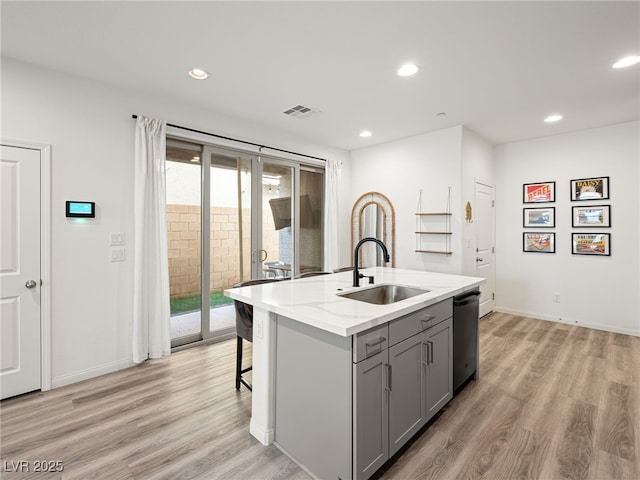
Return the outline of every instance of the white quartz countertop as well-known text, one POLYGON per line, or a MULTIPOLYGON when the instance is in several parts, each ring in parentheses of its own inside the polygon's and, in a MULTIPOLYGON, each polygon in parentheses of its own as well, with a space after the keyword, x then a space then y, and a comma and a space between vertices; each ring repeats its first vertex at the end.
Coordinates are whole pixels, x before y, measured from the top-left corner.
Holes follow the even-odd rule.
POLYGON ((485 283, 485 278, 391 268, 376 267, 359 270, 366 276, 374 275, 375 285, 368 285, 366 277, 360 280, 360 287, 352 287, 353 273, 347 272, 276 282, 225 290, 224 295, 265 310, 275 313, 341 336, 350 336, 451 297, 485 283), (429 292, 387 305, 377 305, 338 296, 337 293, 346 292, 375 286, 382 284, 392 284, 415 287, 429 290, 429 292))

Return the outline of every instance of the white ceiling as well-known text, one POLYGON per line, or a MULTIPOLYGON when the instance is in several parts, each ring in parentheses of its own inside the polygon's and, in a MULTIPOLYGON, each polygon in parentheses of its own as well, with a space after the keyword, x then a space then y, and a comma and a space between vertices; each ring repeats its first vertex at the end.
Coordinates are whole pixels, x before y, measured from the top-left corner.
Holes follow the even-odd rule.
POLYGON ((227 115, 285 130, 315 142, 348 150, 461 124, 497 144, 640 119, 640 65, 615 71, 610 65, 625 55, 640 55, 640 1, 537 2, 182 2, 13 2, 1 1, 2 55, 130 89, 145 91, 199 105, 227 115), (281 112, 298 103, 322 112, 303 120, 286 116, 281 112), (399 78, 394 71, 407 60, 422 66, 416 77, 399 78), (208 81, 194 81, 187 76, 187 70, 196 66, 211 72, 208 81), (545 124, 542 119, 557 111, 565 116, 558 124, 545 124), (357 135, 365 128, 374 134, 366 140, 357 135))

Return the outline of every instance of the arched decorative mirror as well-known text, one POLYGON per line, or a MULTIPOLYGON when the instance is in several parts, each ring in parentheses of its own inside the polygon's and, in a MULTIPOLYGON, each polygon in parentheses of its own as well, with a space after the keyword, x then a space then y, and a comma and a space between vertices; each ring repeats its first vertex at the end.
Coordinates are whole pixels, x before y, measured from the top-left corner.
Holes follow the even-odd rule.
MULTIPOLYGON (((391 266, 395 266, 395 215, 393 207, 388 198, 379 192, 366 192, 354 204, 351 215, 351 256, 351 262, 353 266, 353 252, 356 245, 361 238, 370 237, 378 238, 386 245, 391 257, 391 266)), ((380 249, 374 242, 368 242, 362 245, 359 253, 360 267, 385 266, 380 249)))

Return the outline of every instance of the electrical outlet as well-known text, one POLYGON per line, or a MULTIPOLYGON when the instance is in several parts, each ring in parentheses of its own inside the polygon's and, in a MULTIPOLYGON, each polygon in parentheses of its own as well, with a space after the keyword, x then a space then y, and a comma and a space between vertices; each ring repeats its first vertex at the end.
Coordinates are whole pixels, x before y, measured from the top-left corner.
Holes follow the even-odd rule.
POLYGON ((262 339, 263 337, 263 324, 261 319, 254 319, 254 333, 256 337, 257 338, 262 339))
POLYGON ((553 302, 558 303, 560 303, 560 294, 554 293, 552 296, 553 302))

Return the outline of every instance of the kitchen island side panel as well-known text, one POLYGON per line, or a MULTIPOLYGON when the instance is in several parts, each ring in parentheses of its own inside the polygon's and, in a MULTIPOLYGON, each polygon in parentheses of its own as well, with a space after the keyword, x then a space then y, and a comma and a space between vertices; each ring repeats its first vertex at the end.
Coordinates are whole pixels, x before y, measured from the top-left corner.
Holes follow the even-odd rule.
POLYGON ((352 338, 338 336, 279 315, 276 315, 275 444, 317 478, 352 479, 352 338))

